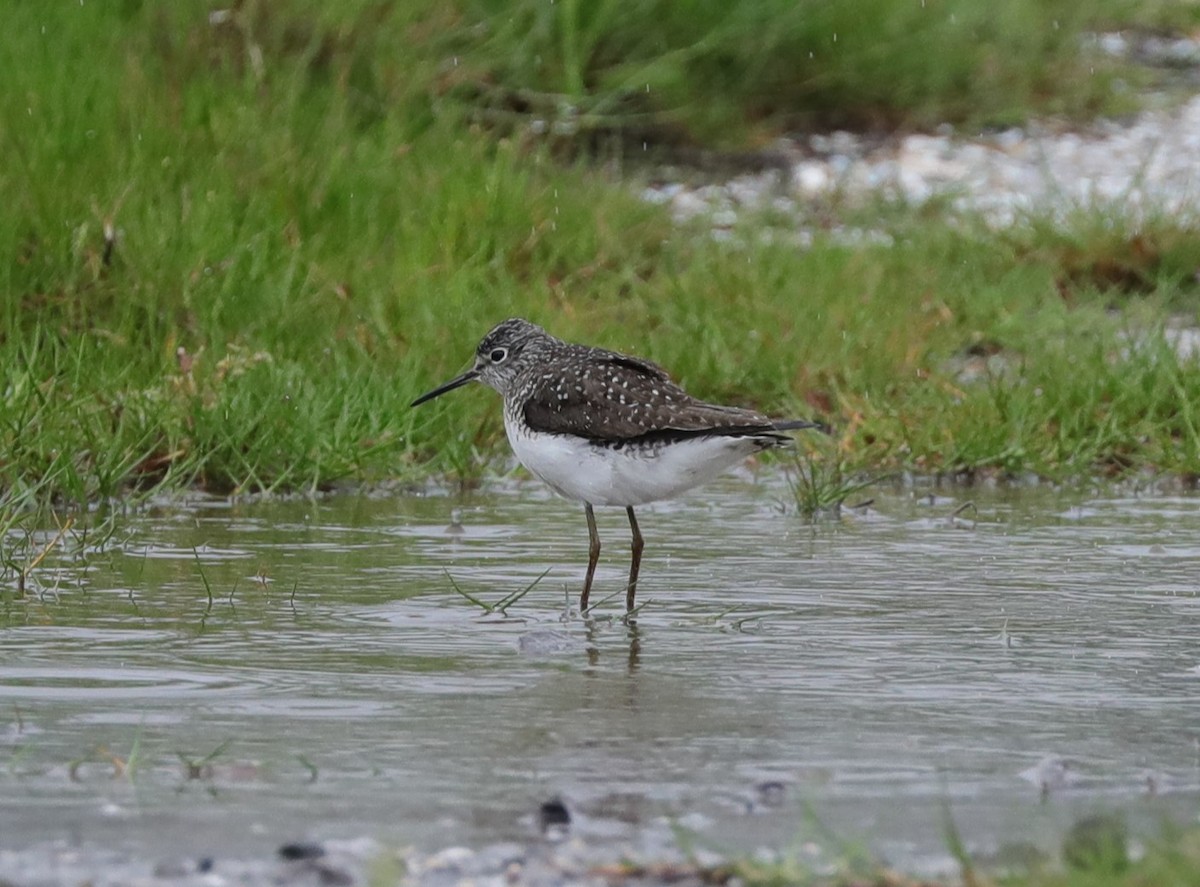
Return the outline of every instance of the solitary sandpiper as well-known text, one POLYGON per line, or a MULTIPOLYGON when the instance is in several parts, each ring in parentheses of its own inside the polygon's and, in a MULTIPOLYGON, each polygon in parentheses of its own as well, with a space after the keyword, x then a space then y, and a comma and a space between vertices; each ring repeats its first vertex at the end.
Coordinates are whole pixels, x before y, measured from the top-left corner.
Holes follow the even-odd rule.
POLYGON ((705 403, 690 396, 658 366, 646 360, 603 349, 564 342, 524 319, 513 318, 496 325, 479 343, 472 368, 413 401, 414 407, 477 379, 503 395, 505 432, 519 462, 560 495, 584 503, 590 539, 589 559, 580 601, 580 611, 585 611, 601 547, 593 509, 594 505, 625 506, 632 532, 632 557, 626 595, 627 610, 633 611, 643 543, 633 506, 676 496, 711 479, 753 453, 791 443, 784 431, 821 427, 819 423, 802 420, 777 421, 751 410, 705 403))

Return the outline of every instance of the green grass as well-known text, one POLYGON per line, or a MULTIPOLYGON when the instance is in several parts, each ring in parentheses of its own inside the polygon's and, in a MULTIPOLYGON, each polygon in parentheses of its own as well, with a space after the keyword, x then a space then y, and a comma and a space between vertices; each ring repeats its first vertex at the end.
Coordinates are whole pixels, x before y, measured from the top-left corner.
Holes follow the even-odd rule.
POLYGON ((1065 835, 1060 852, 1052 857, 1033 845, 1019 844, 1005 849, 1001 855, 1011 858, 1006 862, 996 860, 986 865, 970 859, 955 837, 947 836, 960 867, 958 876, 921 878, 898 872, 873 859, 863 847, 844 842, 835 835, 823 833, 820 841, 807 843, 803 852, 785 851, 771 857, 763 853, 710 866, 673 863, 618 863, 597 869, 614 882, 681 881, 718 884, 737 883, 752 887, 1147 887, 1151 885, 1200 886, 1200 831, 1194 828, 1182 830, 1166 825, 1159 835, 1136 841, 1137 853, 1130 853, 1130 836, 1120 817, 1100 813, 1081 820, 1065 835), (814 849, 824 845, 838 856, 832 860, 814 849))
POLYGON ((563 94, 590 113, 661 115, 694 137, 749 144, 796 123, 998 122, 1036 112, 1086 114, 1108 105, 1111 70, 1078 55, 1079 29, 1097 21, 1189 24, 1195 15, 1172 5, 1095 4, 1086 19, 1069 4, 1020 2, 992 14, 980 3, 698 5, 686 18, 674 4, 486 2, 328 5, 309 0, 242 4, 222 17, 208 3, 120 3, 18 4, 10 11, 0 64, 9 74, 0 96, 0 191, 8 200, 0 221, 0 516, 45 503, 77 507, 190 485, 222 493, 321 491, 346 483, 417 480, 437 472, 471 483, 505 450, 494 394, 472 390, 412 412, 412 397, 463 368, 481 334, 506 315, 526 315, 562 336, 644 354, 667 366, 697 395, 827 420, 836 430, 836 455, 826 457, 881 472, 900 466, 930 472, 1033 471, 1057 478, 1148 469, 1192 478, 1200 473, 1199 368, 1166 348, 1160 333, 1169 315, 1195 320, 1200 239, 1186 223, 1162 218, 1134 227, 1097 210, 1066 226, 1035 225, 1001 237, 884 207, 877 217, 896 245, 851 247, 822 238, 808 251, 762 243, 749 219, 743 245, 724 245, 684 228, 597 169, 556 159, 555 146, 489 123, 480 90, 563 94), (964 367, 984 355, 992 374, 965 380, 964 367), (627 93, 649 85, 652 104, 632 107, 627 93), (912 51, 932 34, 943 43, 937 55, 912 51))

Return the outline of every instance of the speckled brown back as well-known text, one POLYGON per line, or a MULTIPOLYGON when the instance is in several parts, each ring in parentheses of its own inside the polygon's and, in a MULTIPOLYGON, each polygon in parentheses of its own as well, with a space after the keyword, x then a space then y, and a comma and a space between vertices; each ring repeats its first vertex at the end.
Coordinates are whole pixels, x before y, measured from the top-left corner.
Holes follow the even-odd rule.
POLYGON ((690 396, 654 363, 612 352, 557 341, 536 375, 522 386, 524 420, 533 432, 570 434, 600 441, 622 441, 645 437, 664 439, 691 437, 711 433, 721 435, 770 434, 774 429, 767 417, 753 411, 704 403, 690 396))

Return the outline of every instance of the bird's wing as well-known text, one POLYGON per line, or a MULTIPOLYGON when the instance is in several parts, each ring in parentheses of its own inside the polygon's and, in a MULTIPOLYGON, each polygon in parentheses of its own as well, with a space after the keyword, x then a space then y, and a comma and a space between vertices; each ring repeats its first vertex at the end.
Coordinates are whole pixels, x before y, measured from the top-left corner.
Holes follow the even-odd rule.
POLYGON ((688 437, 711 433, 732 435, 766 433, 773 430, 768 418, 752 411, 704 403, 692 397, 670 379, 666 372, 651 362, 606 351, 598 359, 593 354, 586 370, 576 378, 565 380, 554 378, 542 380, 524 407, 524 418, 532 430, 546 433, 569 434, 600 441, 622 441, 649 437, 665 439, 688 437))

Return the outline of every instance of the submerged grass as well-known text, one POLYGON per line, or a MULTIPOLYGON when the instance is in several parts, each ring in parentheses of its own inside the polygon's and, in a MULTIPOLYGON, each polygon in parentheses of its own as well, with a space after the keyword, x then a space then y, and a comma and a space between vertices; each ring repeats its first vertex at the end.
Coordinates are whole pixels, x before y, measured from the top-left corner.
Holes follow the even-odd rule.
POLYGON ((486 615, 497 613, 501 615, 507 615, 507 610, 519 601, 539 584, 551 572, 549 567, 527 585, 504 596, 494 603, 489 603, 464 590, 454 579, 448 570, 444 572, 454 591, 470 603, 479 608, 486 615))
POLYGON ((126 3, 19 5, 10 11, 0 63, 10 76, 0 96, 1 191, 10 198, 0 226, 0 527, 35 505, 79 508, 189 485, 224 493, 330 490, 343 481, 415 480, 433 470, 470 483, 501 449, 499 411, 478 392, 410 412, 412 397, 464 366, 479 335, 507 315, 526 315, 559 335, 651 356, 700 396, 829 420, 853 464, 938 472, 1033 471, 1054 477, 1148 469, 1200 476, 1199 367, 1170 344, 1167 318, 1196 316, 1200 240, 1189 222, 1165 218, 1127 224, 1102 211, 1063 225, 1032 224, 1002 237, 902 212, 888 220, 894 244, 850 246, 825 237, 803 252, 753 235, 723 245, 675 228, 668 216, 594 170, 553 160, 552 146, 498 135, 480 91, 560 95, 591 114, 627 114, 630 90, 654 101, 636 108, 700 138, 716 133, 747 145, 796 121, 922 123, 938 120, 999 121, 1038 110, 1089 114, 1111 98, 1109 63, 1080 58, 1080 29, 1098 24, 1193 21, 1170 5, 1017 3, 1000 12, 964 1, 933 4, 700 4, 692 15, 664 3, 345 3, 126 3), (939 54, 909 51, 935 33, 939 54))

